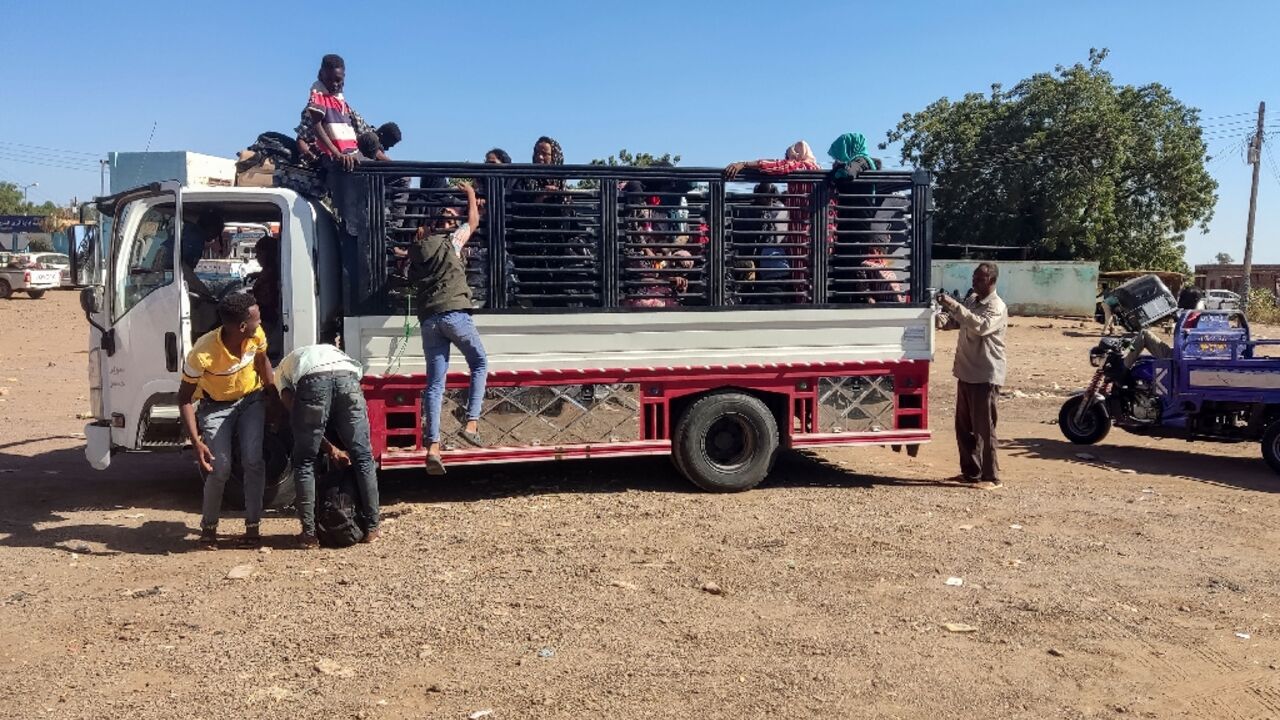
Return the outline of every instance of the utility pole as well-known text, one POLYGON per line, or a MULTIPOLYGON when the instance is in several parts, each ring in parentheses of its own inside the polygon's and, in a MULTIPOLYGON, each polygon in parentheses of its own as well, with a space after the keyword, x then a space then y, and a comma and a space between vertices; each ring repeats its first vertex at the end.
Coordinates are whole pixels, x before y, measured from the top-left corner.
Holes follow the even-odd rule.
POLYGON ((108 160, 104 159, 100 159, 100 196, 106 196, 106 172, 108 164, 108 160))
POLYGON ((1260 102, 1258 112, 1256 132, 1249 148, 1248 161, 1253 164, 1252 180, 1243 264, 1243 270, 1244 274, 1243 285, 1242 307, 1247 310, 1251 285, 1252 257, 1255 221, 1263 139, 1264 135, 1265 102, 1260 102))

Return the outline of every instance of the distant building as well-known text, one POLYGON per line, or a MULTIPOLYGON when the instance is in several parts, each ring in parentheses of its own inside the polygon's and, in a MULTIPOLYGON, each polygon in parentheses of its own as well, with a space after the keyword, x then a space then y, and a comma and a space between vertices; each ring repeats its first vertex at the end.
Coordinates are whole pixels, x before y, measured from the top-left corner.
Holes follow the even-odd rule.
POLYGON ((115 193, 156 182, 168 180, 177 180, 185 186, 230 186, 234 184, 235 174, 235 160, 231 159, 183 151, 163 151, 159 152, 113 152, 109 154, 110 172, 110 192, 115 193))
MULTIPOLYGON (((1242 264, 1214 264, 1195 265, 1195 284, 1202 289, 1224 289, 1239 293, 1243 292, 1244 273, 1242 264)), ((1272 264, 1254 264, 1251 268, 1251 288, 1265 288, 1280 296, 1280 265, 1272 264)))

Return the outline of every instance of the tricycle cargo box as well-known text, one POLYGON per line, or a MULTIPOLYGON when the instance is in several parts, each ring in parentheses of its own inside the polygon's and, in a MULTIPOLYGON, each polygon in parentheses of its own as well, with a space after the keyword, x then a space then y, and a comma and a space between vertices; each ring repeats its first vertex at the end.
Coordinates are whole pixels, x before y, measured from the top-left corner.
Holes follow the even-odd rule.
POLYGON ((1176 300, 1165 284, 1156 275, 1148 275, 1128 281, 1111 291, 1110 296, 1117 300, 1116 314, 1125 328, 1132 332, 1136 332, 1176 313, 1177 307, 1176 300))

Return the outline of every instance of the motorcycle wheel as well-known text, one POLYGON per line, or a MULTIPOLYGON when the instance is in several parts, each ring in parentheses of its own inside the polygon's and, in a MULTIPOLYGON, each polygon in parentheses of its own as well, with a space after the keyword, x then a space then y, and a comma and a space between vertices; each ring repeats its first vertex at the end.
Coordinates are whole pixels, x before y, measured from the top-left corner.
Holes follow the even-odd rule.
POLYGON ((1069 399, 1064 403, 1059 413, 1058 424, 1064 436, 1074 444, 1087 445, 1096 444, 1105 438, 1111 429, 1112 423, 1099 402, 1095 402, 1077 422, 1076 416, 1080 405, 1084 400, 1084 396, 1077 396, 1069 399))

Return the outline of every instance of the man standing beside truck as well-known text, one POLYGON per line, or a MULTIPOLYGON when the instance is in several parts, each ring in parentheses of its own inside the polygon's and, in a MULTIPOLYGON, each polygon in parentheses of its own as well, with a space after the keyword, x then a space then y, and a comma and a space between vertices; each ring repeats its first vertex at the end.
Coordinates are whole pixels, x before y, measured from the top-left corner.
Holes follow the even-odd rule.
POLYGON ((253 546, 260 541, 260 523, 263 507, 266 470, 263 452, 265 417, 264 391, 266 387, 274 385, 274 374, 267 355, 267 339, 261 327, 259 309, 253 295, 237 292, 225 296, 217 308, 221 325, 197 340, 185 360, 178 400, 181 420, 195 450, 197 463, 205 475, 199 548, 217 550, 217 530, 225 485, 231 473, 233 455, 238 443, 240 464, 243 475, 245 511, 245 543, 253 546), (198 398, 198 408, 192 404, 198 398))
POLYGON ((1004 333, 1007 323, 1007 307, 996 291, 998 269, 995 263, 978 264, 972 276, 972 290, 963 303, 944 293, 937 297, 947 313, 939 318, 938 328, 960 330, 952 372, 957 380, 957 396, 955 426, 960 457, 961 473, 955 480, 989 489, 1001 486, 997 454, 997 400, 1000 387, 1004 385, 1006 370, 1004 333))

